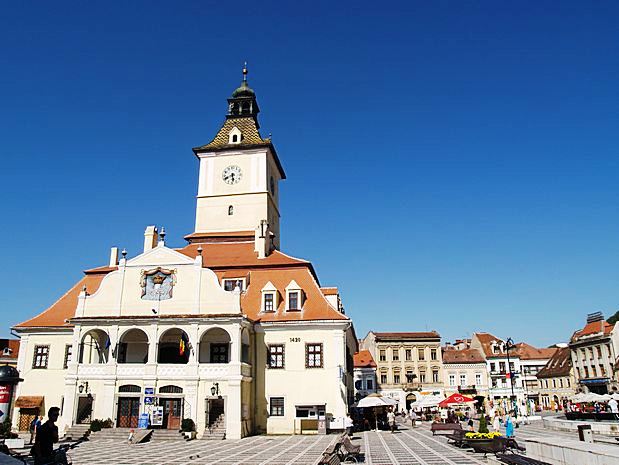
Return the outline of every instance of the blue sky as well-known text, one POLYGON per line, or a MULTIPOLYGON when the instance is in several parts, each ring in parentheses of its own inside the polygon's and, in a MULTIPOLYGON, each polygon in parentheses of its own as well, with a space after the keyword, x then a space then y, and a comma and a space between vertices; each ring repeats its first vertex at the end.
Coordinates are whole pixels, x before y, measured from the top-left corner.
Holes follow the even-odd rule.
POLYGON ((210 141, 223 120, 228 95, 239 84, 242 61, 249 61, 249 81, 259 98, 263 134, 271 133, 289 178, 281 186, 282 250, 313 261, 323 285, 338 285, 360 337, 370 330, 439 330, 446 341, 482 330, 540 345, 562 341, 584 323, 586 313, 601 310, 608 316, 619 308, 618 144, 619 110, 619 5, 615 2, 311 2, 148 2, 5 2, 0 13, 0 125, 2 169, 0 175, 2 254, 0 312, 4 337, 12 325, 41 311, 81 277, 81 269, 106 264, 110 246, 126 247, 131 255, 139 252, 146 224, 165 225, 170 245, 183 246, 182 236, 192 231, 198 166, 190 148, 210 141))

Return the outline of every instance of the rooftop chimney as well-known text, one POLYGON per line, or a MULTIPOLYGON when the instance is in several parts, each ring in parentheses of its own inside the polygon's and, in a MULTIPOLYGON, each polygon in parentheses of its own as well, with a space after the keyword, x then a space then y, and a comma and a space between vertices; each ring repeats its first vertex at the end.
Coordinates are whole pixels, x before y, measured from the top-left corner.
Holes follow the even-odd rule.
POLYGON ((118 256, 119 250, 118 252, 118 247, 112 247, 110 252, 110 256, 109 267, 114 267, 118 265, 118 256))
POLYGON ((144 235, 144 252, 147 252, 151 250, 156 247, 158 239, 158 232, 156 226, 151 225, 146 228, 144 235))
POLYGON ((591 313, 587 315, 587 324, 590 323, 604 320, 603 313, 600 311, 592 313, 591 313))

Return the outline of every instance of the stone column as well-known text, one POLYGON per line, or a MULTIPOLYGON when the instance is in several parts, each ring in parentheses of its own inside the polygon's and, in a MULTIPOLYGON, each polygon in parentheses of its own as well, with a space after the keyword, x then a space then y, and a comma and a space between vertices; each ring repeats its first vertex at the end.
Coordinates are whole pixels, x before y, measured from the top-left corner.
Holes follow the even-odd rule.
POLYGON ((240 376, 228 379, 228 385, 225 393, 226 399, 226 410, 225 414, 226 422, 226 439, 240 439, 242 435, 242 421, 241 402, 242 398, 241 391, 241 377, 240 376))
POLYGON ((114 419, 115 415, 114 409, 115 403, 114 401, 115 397, 116 379, 106 379, 104 381, 103 392, 97 393, 96 404, 96 416, 105 419, 110 418, 114 419))

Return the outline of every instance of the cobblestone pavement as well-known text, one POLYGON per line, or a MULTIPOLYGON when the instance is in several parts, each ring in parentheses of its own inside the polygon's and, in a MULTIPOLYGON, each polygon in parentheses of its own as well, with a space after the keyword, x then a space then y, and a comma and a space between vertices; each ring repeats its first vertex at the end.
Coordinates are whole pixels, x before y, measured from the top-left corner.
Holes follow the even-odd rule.
MULTIPOLYGON (((166 465, 170 464, 221 465, 313 465, 318 462, 324 450, 337 439, 337 435, 322 436, 253 436, 241 440, 174 442, 155 442, 132 446, 115 440, 100 440, 84 443, 70 453, 75 465, 166 465)), ((487 463, 483 456, 448 444, 444 436, 432 436, 428 424, 413 429, 400 424, 400 430, 393 434, 387 431, 356 433, 353 442, 360 445, 367 465, 474 465, 487 463)), ((573 437, 573 434, 545 430, 540 423, 522 426, 516 430, 516 440, 531 437, 573 437)))

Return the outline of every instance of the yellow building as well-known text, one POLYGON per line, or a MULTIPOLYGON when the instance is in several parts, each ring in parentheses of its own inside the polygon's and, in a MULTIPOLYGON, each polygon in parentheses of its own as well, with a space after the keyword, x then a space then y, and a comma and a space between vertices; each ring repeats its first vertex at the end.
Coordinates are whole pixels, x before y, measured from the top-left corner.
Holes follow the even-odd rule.
MULTIPOLYGON (((163 228, 146 227, 143 250, 133 255, 112 247, 109 264, 85 271, 83 277, 47 310, 13 328, 22 336, 17 366, 24 380, 18 387, 18 405, 33 405, 43 411, 52 406, 62 407, 60 428, 110 417, 117 427, 136 427, 141 416, 147 414, 152 426, 177 430, 184 418, 193 419, 199 434, 237 438, 251 434, 316 432, 319 416, 326 416, 332 428, 342 428, 348 404, 353 398, 353 355, 358 349, 351 319, 345 315, 337 288, 321 286, 312 264, 279 251, 279 183, 286 177, 273 143, 259 134, 257 99, 247 82, 245 69, 243 81, 230 97, 225 121, 211 142, 193 149, 199 165, 195 230, 185 238, 186 246, 170 247, 163 228)), ((14 425, 24 429, 26 413, 15 408, 14 425)))
POLYGON ((443 368, 440 336, 436 331, 420 332, 378 332, 370 331, 361 343, 362 348, 369 351, 377 365, 376 370, 378 392, 397 401, 399 410, 406 408, 421 395, 432 393, 443 393, 443 368))

